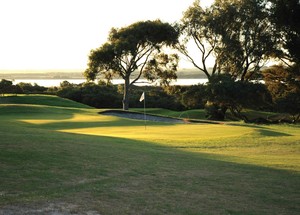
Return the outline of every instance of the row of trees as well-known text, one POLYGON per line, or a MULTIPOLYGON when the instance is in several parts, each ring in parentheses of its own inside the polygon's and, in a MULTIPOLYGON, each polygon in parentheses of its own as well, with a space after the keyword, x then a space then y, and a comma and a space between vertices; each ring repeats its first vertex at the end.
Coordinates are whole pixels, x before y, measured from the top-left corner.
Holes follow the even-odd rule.
POLYGON ((22 82, 15 85, 14 85, 12 81, 4 79, 3 78, 0 82, 0 93, 1 95, 8 94, 14 94, 33 93, 46 93, 44 92, 48 89, 46 87, 40 86, 36 84, 26 83, 22 82))
MULTIPOLYGON (((294 88, 288 76, 285 80, 290 83, 288 86, 279 82, 274 82, 271 79, 277 76, 268 77, 265 84, 254 82, 235 81, 229 74, 222 74, 217 76, 212 76, 210 82, 206 84, 189 86, 169 86, 165 87, 153 86, 144 86, 142 87, 132 86, 131 91, 131 105, 134 107, 143 107, 143 103, 138 101, 143 91, 147 93, 147 107, 156 108, 165 108, 175 110, 200 109, 206 109, 207 118, 215 120, 224 120, 228 109, 232 116, 237 119, 241 119, 247 122, 253 121, 253 118, 248 118, 243 111, 246 108, 254 110, 279 112, 284 113, 289 113, 292 117, 294 122, 299 120, 300 95, 295 93, 289 93, 287 97, 284 93, 288 87, 291 92, 294 88)), ((96 84, 93 82, 89 82, 77 85, 64 81, 55 93, 62 97, 67 98, 98 108, 119 108, 124 90, 124 85, 114 85, 103 82, 96 84)))
MULTIPOLYGON (((86 83, 75 85, 77 84, 72 84, 66 81, 65 80, 57 90, 57 95, 66 98, 98 108, 120 108, 120 103, 124 89, 124 85, 117 85, 107 84, 103 82, 100 82, 97 84, 93 82, 86 83)), ((156 108, 156 107, 172 109, 173 110, 183 110, 184 106, 180 102, 175 96, 168 93, 161 87, 147 86, 142 87, 132 86, 131 91, 131 105, 139 108, 143 107, 143 103, 139 102, 139 99, 143 91, 147 91, 147 107, 156 108)))
MULTIPOLYGON (((299 68, 300 58, 299 54, 300 42, 299 36, 300 32, 300 4, 298 0, 215 0, 214 4, 207 8, 201 8, 199 0, 196 0, 185 12, 181 20, 172 26, 159 20, 142 22, 138 22, 120 29, 113 28, 109 34, 108 41, 100 47, 92 51, 89 57, 88 68, 85 72, 87 80, 95 80, 99 74, 109 80, 116 77, 124 79, 123 109, 127 110, 129 106, 129 100, 130 90, 136 81, 142 76, 151 81, 159 79, 163 85, 168 85, 171 79, 176 79, 176 73, 179 57, 175 54, 166 53, 164 47, 170 47, 178 51, 191 61, 196 68, 207 76, 209 82, 208 86, 221 86, 225 89, 224 83, 240 88, 241 83, 244 89, 250 86, 252 81, 259 80, 265 77, 271 86, 270 82, 274 83, 279 80, 284 85, 289 86, 291 82, 284 78, 286 72, 297 84, 293 85, 293 90, 287 87, 279 100, 276 92, 271 92, 276 103, 285 97, 291 97, 299 95, 299 68), (283 64, 269 70, 262 72, 265 65, 270 60, 277 60, 283 64), (207 62, 214 58, 214 65, 211 73, 209 71, 207 62), (188 49, 192 45, 200 52, 196 55, 188 49), (273 71, 284 70, 284 74, 276 71, 277 79, 271 78, 273 71), (132 73, 137 71, 138 75, 135 79, 131 80, 132 73)), ((220 118, 219 114, 229 109, 237 113, 240 108, 231 106, 226 100, 237 100, 237 96, 230 98, 230 93, 224 95, 225 90, 212 90, 212 94, 206 102, 213 107, 211 112, 212 118, 220 118)), ((257 93, 251 96, 263 95, 262 89, 257 89, 257 93)), ((248 90, 241 90, 240 97, 246 96, 248 90)), ((272 91, 272 87, 267 88, 272 91)))
MULTIPOLYGON (((147 107, 156 108, 165 108, 175 110, 200 109, 206 108, 207 117, 210 119, 224 120, 227 110, 230 110, 232 116, 250 123, 254 119, 249 119, 242 111, 244 108, 285 113, 289 113, 293 118, 294 123, 299 121, 300 94, 294 90, 299 89, 299 82, 295 82, 293 78, 284 70, 280 66, 267 69, 271 71, 266 72, 265 84, 250 82, 235 81, 232 77, 227 74, 222 74, 218 76, 212 76, 211 80, 208 84, 187 86, 170 86, 166 87, 152 86, 147 86, 141 87, 133 86, 131 90, 131 105, 135 107, 142 107, 144 104, 138 101, 143 91, 147 93, 147 107), (284 81, 277 81, 278 73, 286 75, 284 81)), ((9 80, 0 80, 0 91, 2 94, 9 93, 19 94, 24 93, 40 93, 53 94, 98 108, 119 108, 124 89, 124 85, 114 85, 101 82, 97 84, 93 82, 88 82, 80 84, 73 84, 66 81, 62 82, 59 87, 46 88, 36 84, 22 83, 15 85, 9 80)))

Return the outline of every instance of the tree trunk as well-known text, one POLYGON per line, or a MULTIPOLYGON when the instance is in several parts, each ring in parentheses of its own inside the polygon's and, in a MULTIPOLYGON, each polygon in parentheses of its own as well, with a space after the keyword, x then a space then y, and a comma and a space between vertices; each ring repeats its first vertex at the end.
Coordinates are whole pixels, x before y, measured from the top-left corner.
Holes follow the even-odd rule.
POLYGON ((123 98, 123 110, 128 110, 129 108, 129 95, 130 81, 129 77, 125 77, 124 87, 123 98))
POLYGON ((205 106, 206 111, 208 119, 211 120, 224 121, 225 119, 225 115, 228 108, 226 108, 228 107, 217 103, 211 102, 208 101, 205 106))
POLYGON ((246 123, 250 123, 250 121, 247 116, 241 113, 241 109, 240 111, 239 108, 232 106, 229 108, 233 116, 237 117, 237 118, 242 120, 246 123))

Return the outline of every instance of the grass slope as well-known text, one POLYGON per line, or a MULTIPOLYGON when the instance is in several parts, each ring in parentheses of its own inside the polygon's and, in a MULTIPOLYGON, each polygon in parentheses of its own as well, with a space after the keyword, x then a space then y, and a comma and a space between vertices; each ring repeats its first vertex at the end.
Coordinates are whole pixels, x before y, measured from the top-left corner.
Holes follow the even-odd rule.
POLYGON ((79 103, 66 99, 60 98, 56 96, 44 95, 33 95, 35 94, 28 95, 20 94, 22 95, 14 96, 10 96, 0 97, 0 104, 22 104, 41 105, 54 106, 63 107, 82 108, 92 108, 88 106, 80 103, 79 103))
MULTIPOLYGON (((98 110, 79 106, 75 103, 55 97, 41 96, 23 96, 18 104, 6 99, 0 98, 0 174, 0 214, 11 210, 11 204, 18 210, 25 212, 29 207, 31 211, 49 208, 49 202, 58 205, 65 204, 67 209, 54 209, 70 213, 84 214, 88 211, 96 211, 100 214, 300 214, 300 171, 299 148, 300 139, 299 126, 291 125, 261 126, 241 124, 229 125, 193 124, 173 125, 173 124, 149 122, 145 130, 143 122, 96 114, 98 110)), ((174 114, 156 109, 161 114, 174 114)))

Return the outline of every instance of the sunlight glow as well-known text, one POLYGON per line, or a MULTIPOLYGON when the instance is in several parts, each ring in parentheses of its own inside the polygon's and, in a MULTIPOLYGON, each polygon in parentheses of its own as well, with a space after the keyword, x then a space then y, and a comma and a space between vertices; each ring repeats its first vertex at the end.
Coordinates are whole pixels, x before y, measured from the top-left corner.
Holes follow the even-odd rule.
MULTIPOLYGON (((106 41, 109 30, 113 27, 122 27, 137 21, 158 19, 172 23, 179 20, 182 16, 182 12, 186 10, 195 0, 154 0, 150 1, 144 0, 112 0, 108 1, 90 0, 8 0, 1 0, 0 3, 0 70, 8 69, 12 70, 17 69, 27 70, 34 69, 86 69, 87 57, 91 49, 96 48, 106 41)), ((203 1, 203 5, 209 5, 213 0, 203 1)))

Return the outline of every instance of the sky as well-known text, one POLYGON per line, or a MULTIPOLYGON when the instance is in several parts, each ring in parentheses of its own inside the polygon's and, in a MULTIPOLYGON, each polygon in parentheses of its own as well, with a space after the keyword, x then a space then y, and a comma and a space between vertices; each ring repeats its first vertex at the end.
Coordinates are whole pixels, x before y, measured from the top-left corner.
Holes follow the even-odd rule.
MULTIPOLYGON (((172 23, 181 19, 183 13, 195 0, 0 0, 0 70, 83 70, 86 68, 88 57, 90 50, 100 46, 107 41, 107 37, 109 32, 112 27, 124 27, 137 21, 161 19, 162 21, 172 23)), ((210 5, 213 0, 201 0, 202 7, 210 5)), ((188 64, 181 62, 181 67, 188 67, 188 64)))

